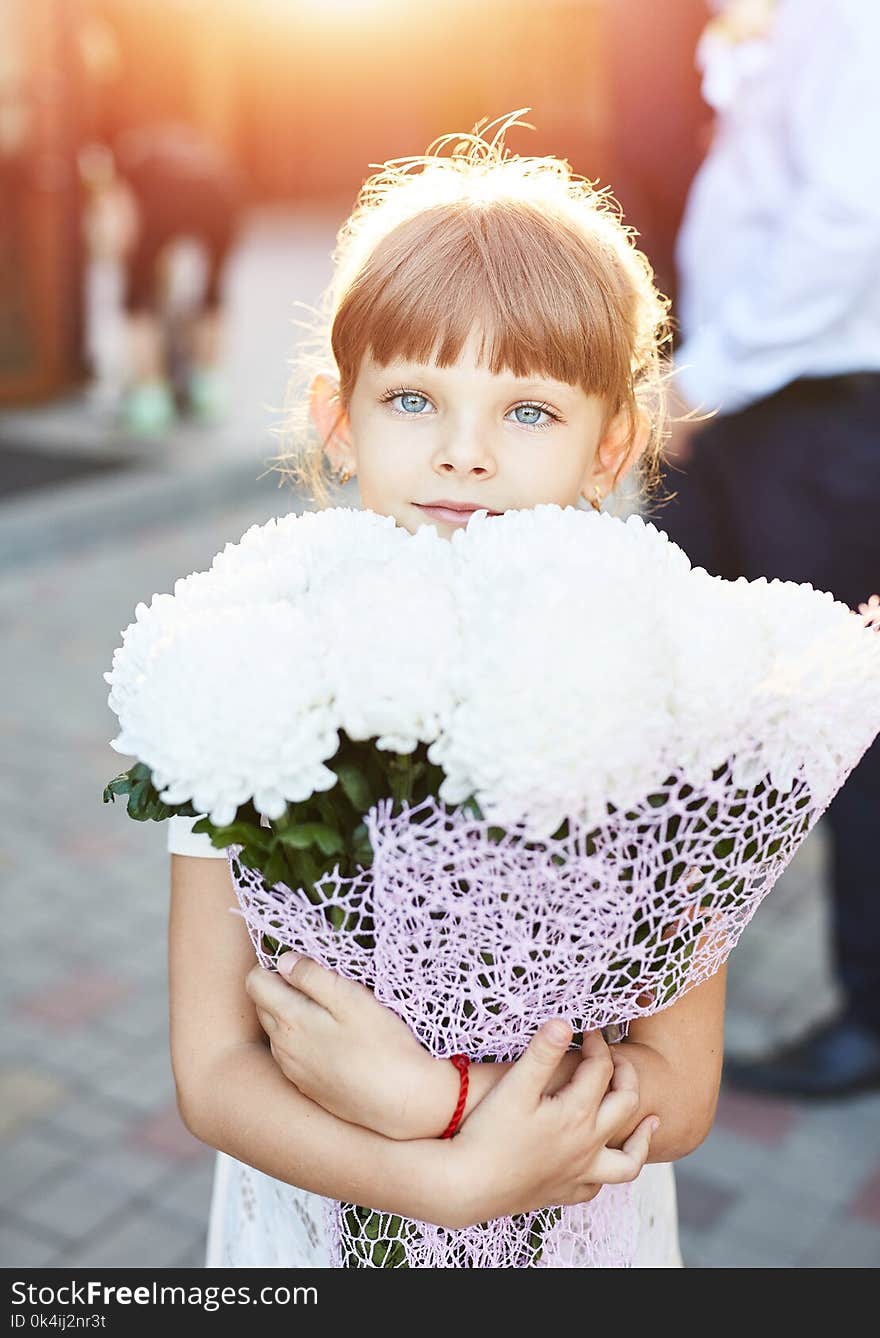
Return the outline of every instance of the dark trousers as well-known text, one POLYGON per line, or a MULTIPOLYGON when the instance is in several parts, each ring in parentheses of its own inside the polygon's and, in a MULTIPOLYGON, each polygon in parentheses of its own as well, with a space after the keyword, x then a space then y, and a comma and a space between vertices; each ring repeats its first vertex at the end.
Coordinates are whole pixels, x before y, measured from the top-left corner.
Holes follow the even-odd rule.
POLYGON ((187 177, 173 172, 160 161, 149 161, 129 174, 128 181, 138 202, 138 233, 136 243, 126 261, 125 309, 131 313, 146 311, 156 313, 159 303, 157 261, 162 250, 180 237, 193 237, 205 247, 207 267, 200 308, 202 312, 216 311, 221 305, 221 278, 231 249, 237 237, 240 210, 234 178, 219 171, 209 175, 187 177))
MULTIPOLYGON (((855 607, 880 589, 880 374, 866 373, 852 376, 798 381, 759 403, 707 423, 695 438, 693 456, 683 471, 669 468, 664 481, 676 499, 659 507, 654 519, 689 555, 693 563, 728 579, 766 577, 809 583, 855 607)), ((880 1029, 880 861, 875 843, 880 822, 880 740, 871 747, 830 806, 827 817, 833 840, 832 885, 833 958, 850 1013, 880 1029)))

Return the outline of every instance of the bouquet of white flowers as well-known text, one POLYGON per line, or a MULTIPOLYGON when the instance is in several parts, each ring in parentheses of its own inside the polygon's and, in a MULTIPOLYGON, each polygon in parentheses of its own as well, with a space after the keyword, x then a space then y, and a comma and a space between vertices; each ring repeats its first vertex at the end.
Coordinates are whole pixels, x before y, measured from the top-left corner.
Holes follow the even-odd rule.
MULTIPOLYGON (((562 1013, 578 1032, 628 1022, 664 1007, 718 969, 760 901, 880 728, 880 646, 869 609, 862 617, 806 585, 712 579, 651 524, 546 505, 493 517, 479 512, 447 542, 428 526, 411 535, 370 511, 328 510, 255 527, 216 557, 210 571, 191 575, 138 611, 107 676, 122 730, 112 745, 138 762, 106 788, 105 799, 126 793, 132 817, 207 814, 195 827, 227 850, 242 913, 264 966, 291 947, 364 984, 407 1022, 433 1055, 515 1060, 545 1016, 562 1013)), ((336 1204, 331 1226, 339 1264, 358 1266, 541 1266, 627 1261, 627 1232, 609 1218, 610 1186, 590 1205, 524 1214, 457 1231, 336 1204)))

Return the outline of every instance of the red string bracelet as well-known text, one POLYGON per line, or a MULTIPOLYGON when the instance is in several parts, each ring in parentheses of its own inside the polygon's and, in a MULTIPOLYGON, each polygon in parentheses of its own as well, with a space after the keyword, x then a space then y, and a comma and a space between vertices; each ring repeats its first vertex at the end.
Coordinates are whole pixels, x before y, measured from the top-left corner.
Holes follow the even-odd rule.
POLYGON ((447 1128, 440 1137, 444 1139, 452 1137, 456 1130, 464 1110, 467 1098, 469 1082, 468 1068, 471 1060, 465 1055, 455 1055, 450 1057, 452 1063, 458 1069, 460 1076, 460 1088, 458 1101, 451 1120, 447 1128))

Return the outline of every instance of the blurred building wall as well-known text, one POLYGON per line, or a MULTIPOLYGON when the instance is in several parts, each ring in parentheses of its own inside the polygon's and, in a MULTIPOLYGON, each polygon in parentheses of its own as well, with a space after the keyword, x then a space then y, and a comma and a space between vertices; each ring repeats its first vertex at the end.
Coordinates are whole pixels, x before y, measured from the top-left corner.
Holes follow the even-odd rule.
POLYGON ((4 0, 0 8, 0 401, 44 397, 79 379, 82 374, 82 266, 79 227, 79 191, 76 167, 77 131, 76 63, 73 54, 79 0, 4 0))

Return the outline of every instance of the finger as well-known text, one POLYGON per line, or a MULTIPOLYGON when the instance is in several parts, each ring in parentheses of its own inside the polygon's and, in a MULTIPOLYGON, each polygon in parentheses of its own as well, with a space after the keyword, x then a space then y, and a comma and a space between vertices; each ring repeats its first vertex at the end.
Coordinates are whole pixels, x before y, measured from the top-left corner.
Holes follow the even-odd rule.
POLYGON ((259 964, 249 971, 245 979, 246 992, 256 1006, 274 1014, 278 1021, 294 1026, 297 1021, 303 1022, 309 1013, 313 1013, 320 1007, 298 989, 291 989, 277 973, 263 968, 259 964))
POLYGON ((584 1058, 597 1058, 601 1056, 610 1056, 610 1049, 600 1029, 585 1032, 582 1039, 581 1051, 584 1058))
POLYGON ((363 1003, 364 993, 373 998, 371 992, 364 986, 324 967, 313 959, 291 952, 286 952, 278 960, 278 972, 285 980, 340 1020, 347 1007, 363 1003))
POLYGON ((647 1158, 652 1138, 660 1125, 659 1117, 655 1115, 649 1115, 644 1118, 622 1146, 621 1153, 626 1156, 639 1159, 643 1165, 647 1158))
POLYGON ((638 1073, 632 1061, 623 1056, 619 1056, 612 1050, 610 1056, 612 1064, 612 1074, 608 1089, 609 1094, 626 1095, 639 1099, 640 1091, 640 1086, 638 1073))
POLYGON ((277 1030, 278 1023, 276 1018, 273 1013, 265 1009, 259 1007, 256 1009, 258 1018, 263 1029, 266 1034, 271 1037, 273 1033, 277 1030))
POLYGON ((542 1098, 544 1088, 570 1043, 572 1035, 571 1025, 562 1019, 556 1018, 545 1022, 535 1033, 522 1055, 510 1069, 499 1085, 506 1085, 507 1090, 513 1089, 531 1098, 536 1105, 542 1098))
POLYGON ((601 1102, 596 1117, 596 1130, 606 1143, 614 1135, 619 1135, 622 1129, 630 1127, 638 1112, 640 1101, 640 1091, 637 1069, 616 1047, 610 1047, 610 1054, 614 1068, 612 1079, 607 1093, 601 1102))
POLYGON ((602 1183, 624 1183, 636 1179, 646 1162, 650 1151, 651 1140, 659 1125, 659 1119, 655 1116, 647 1116, 637 1127, 619 1150, 604 1148, 595 1161, 595 1173, 602 1183))
POLYGON ((600 1104, 596 1115, 595 1126, 596 1132, 604 1142, 608 1142, 613 1138, 617 1139, 624 1132, 631 1130, 639 1110, 639 1096, 637 1091, 627 1089, 622 1091, 609 1091, 600 1104))
POLYGON ((613 1091, 633 1091, 638 1093, 639 1089, 638 1073, 632 1062, 618 1046, 609 1048, 614 1069, 611 1085, 613 1091))
POLYGON ((286 1054, 278 1049, 274 1041, 270 1040, 269 1045, 269 1049, 273 1059, 277 1067, 287 1080, 293 1082, 292 1076, 288 1073, 286 1068, 287 1058, 286 1054))
POLYGON ((600 1031, 585 1034, 581 1049, 583 1056, 566 1087, 561 1090, 554 1099, 575 1102, 581 1109, 596 1109, 608 1090, 614 1074, 614 1066, 609 1049, 600 1031))

